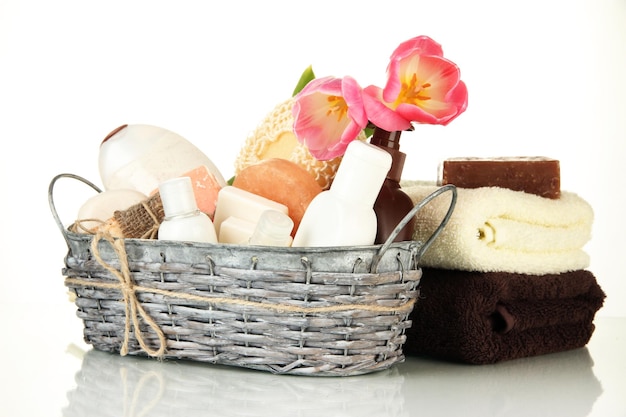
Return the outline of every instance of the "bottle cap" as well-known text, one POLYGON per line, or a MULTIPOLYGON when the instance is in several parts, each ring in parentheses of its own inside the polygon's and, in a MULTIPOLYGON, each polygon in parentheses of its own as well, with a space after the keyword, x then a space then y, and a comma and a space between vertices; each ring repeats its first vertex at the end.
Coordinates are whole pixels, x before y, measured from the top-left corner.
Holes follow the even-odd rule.
POLYGON ((261 215, 258 221, 254 232, 250 240, 250 244, 260 244, 272 246, 287 246, 287 243, 291 243, 291 235, 294 225, 293 221, 287 214, 274 210, 265 210, 261 215))
POLYGON ((357 203, 366 205, 373 206, 388 172, 391 166, 392 158, 390 154, 378 147, 359 140, 353 140, 348 146, 340 164, 332 184, 331 189, 339 195, 357 203))
POLYGON ((166 218, 188 214, 199 210, 198 209, 193 190, 191 180, 189 177, 179 177, 160 183, 159 186, 159 190, 164 212, 166 218))

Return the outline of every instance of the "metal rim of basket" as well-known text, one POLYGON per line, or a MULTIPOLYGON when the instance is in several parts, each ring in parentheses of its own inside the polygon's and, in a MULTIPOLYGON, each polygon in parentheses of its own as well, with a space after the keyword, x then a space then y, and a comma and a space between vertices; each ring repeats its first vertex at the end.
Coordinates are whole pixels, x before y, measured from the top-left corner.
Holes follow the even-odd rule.
MULTIPOLYGON (((378 264, 397 236, 406 225, 423 207, 442 194, 446 192, 451 192, 451 202, 445 215, 440 223, 428 239, 419 248, 415 256, 415 264, 418 265, 421 258, 428 249, 443 230, 449 221, 453 213, 457 199, 457 190, 455 186, 450 183, 439 188, 423 199, 412 208, 398 224, 392 232, 387 240, 382 244, 372 260, 371 271, 376 272, 378 264)), ((57 174, 51 181, 48 190, 48 201, 53 217, 65 240, 69 249, 70 247, 70 241, 68 235, 68 230, 64 227, 56 208, 54 201, 54 187, 57 181, 62 178, 69 178, 77 180, 89 186, 98 193, 103 192, 100 188, 92 182, 78 175, 69 173, 57 174)))

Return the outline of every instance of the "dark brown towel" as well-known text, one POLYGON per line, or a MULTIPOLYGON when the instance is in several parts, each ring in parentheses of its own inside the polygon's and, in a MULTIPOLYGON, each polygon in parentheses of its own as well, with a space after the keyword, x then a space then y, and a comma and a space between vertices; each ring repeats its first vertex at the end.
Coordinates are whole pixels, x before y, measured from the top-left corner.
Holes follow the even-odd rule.
POLYGON ((421 283, 421 296, 411 314, 412 326, 408 331, 404 351, 408 355, 426 355, 448 360, 476 364, 484 364, 580 348, 587 344, 594 330, 593 320, 596 312, 602 307, 605 296, 591 271, 581 270, 561 274, 533 275, 491 272, 487 273, 424 268, 421 283))

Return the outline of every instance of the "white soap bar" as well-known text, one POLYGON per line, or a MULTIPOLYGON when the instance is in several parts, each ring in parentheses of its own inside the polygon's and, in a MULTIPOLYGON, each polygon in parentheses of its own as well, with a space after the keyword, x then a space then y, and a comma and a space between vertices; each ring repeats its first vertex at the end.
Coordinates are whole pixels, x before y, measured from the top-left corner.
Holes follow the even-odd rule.
POLYGON ((219 237, 222 222, 230 217, 234 217, 252 222, 256 225, 262 213, 267 210, 276 210, 288 215, 288 210, 287 206, 282 204, 233 186, 226 186, 219 190, 215 215, 213 221, 219 237))
POLYGON ((256 226, 255 222, 230 216, 221 223, 220 232, 218 238, 218 243, 248 244, 249 239, 253 234, 256 226))
POLYGON ((78 232, 84 233, 88 231, 93 233, 96 228, 104 223, 112 217, 116 210, 124 210, 148 198, 146 195, 135 190, 127 189, 116 189, 114 190, 106 190, 91 197, 79 208, 77 219, 79 223, 78 232))

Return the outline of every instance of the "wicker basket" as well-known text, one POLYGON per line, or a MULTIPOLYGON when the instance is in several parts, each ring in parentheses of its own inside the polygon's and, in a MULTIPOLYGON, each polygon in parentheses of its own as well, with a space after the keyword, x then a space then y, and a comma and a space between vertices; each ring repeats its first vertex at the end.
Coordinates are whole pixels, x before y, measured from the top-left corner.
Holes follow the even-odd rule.
POLYGON ((421 272, 418 266, 419 259, 446 224, 454 208, 457 190, 452 186, 442 187, 421 202, 398 225, 393 235, 382 245, 322 248, 287 248, 178 242, 137 239, 116 239, 106 236, 73 233, 63 226, 54 204, 54 186, 60 178, 76 179, 101 192, 94 184, 74 174, 59 174, 51 181, 48 192, 51 211, 68 245, 63 271, 66 286, 76 294, 77 315, 84 321, 84 340, 98 350, 133 355, 146 355, 163 359, 181 359, 251 368, 282 374, 345 376, 363 374, 387 368, 404 360, 402 347, 406 339, 405 330, 412 324, 408 318, 418 297, 421 272), (451 205, 440 226, 427 242, 412 241, 393 243, 394 237, 424 205, 446 191, 452 192, 451 205))

